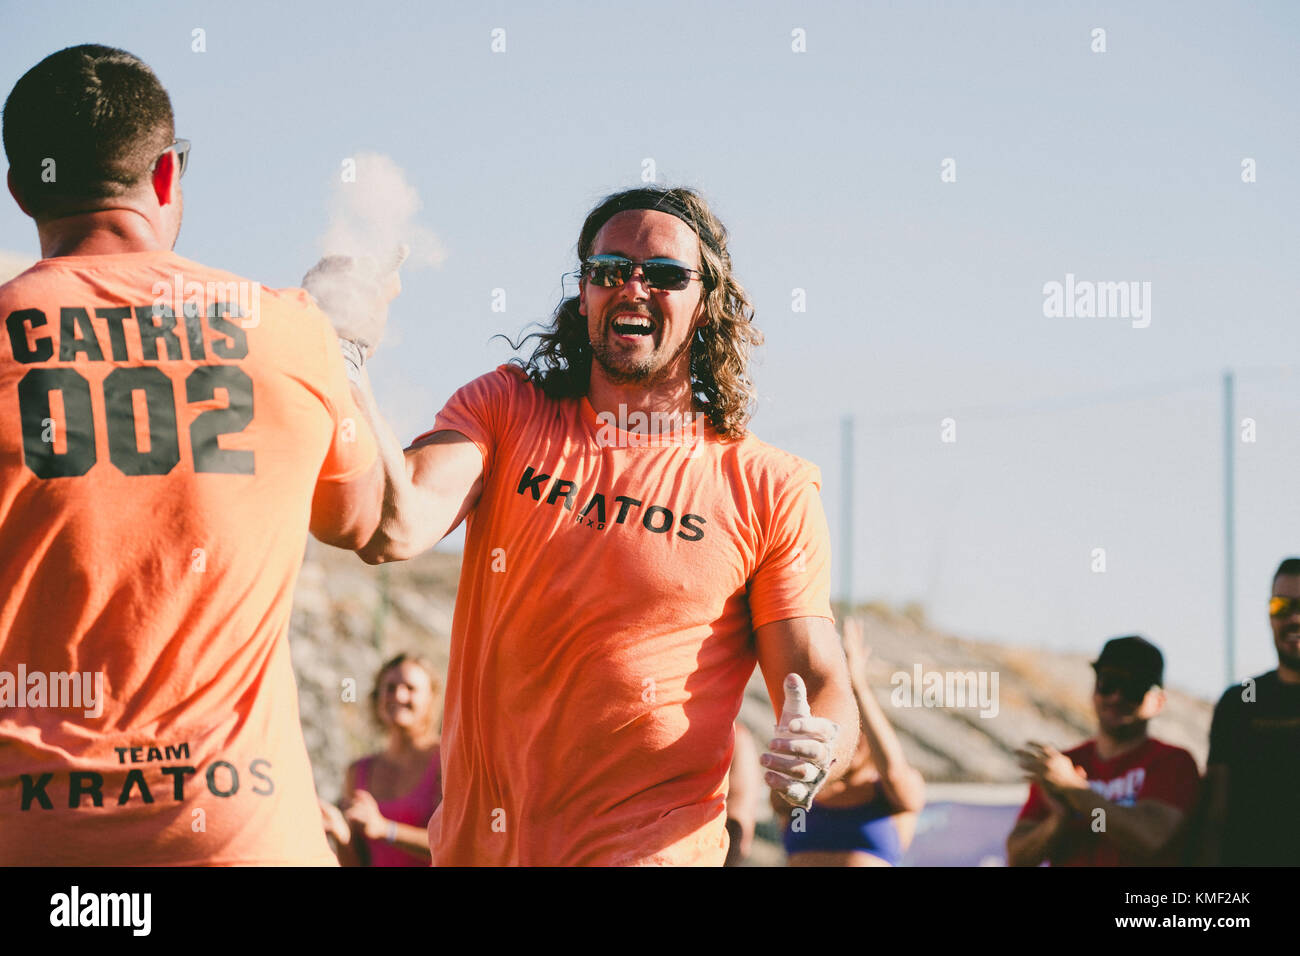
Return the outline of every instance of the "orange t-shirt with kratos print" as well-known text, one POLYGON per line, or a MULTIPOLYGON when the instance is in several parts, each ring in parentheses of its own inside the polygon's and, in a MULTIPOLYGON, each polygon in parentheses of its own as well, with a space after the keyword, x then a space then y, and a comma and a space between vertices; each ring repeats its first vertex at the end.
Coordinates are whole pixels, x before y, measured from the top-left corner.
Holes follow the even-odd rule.
POLYGON ((482 495, 470 516, 454 618, 444 721, 444 800, 430 823, 430 843, 436 865, 584 865, 671 864, 721 865, 726 855, 725 800, 735 718, 756 663, 755 628, 798 617, 829 617, 829 536, 819 496, 819 469, 754 438, 723 442, 707 422, 691 422, 665 439, 638 436, 634 416, 599 418, 586 398, 548 399, 517 367, 505 365, 459 389, 437 417, 432 431, 458 431, 480 448, 484 464, 482 495))
POLYGON ((324 835, 299 717, 287 636, 293 590, 306 544, 313 495, 320 483, 353 480, 373 465, 377 447, 351 397, 333 330, 304 290, 272 290, 163 251, 45 259, 0 288, 0 686, 0 865, 332 864, 324 835))

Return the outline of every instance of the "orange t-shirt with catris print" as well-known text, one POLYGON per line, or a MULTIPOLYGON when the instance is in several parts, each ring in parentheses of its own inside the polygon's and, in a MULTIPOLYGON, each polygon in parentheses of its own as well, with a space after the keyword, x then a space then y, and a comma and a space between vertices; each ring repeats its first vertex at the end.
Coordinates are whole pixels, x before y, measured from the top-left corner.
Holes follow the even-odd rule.
POLYGON ((0 288, 0 663, 0 865, 265 864, 330 864, 299 719, 287 634, 293 591, 307 539, 312 498, 318 483, 353 480, 374 464, 376 445, 351 397, 330 323, 302 290, 271 290, 162 251, 45 259, 0 288))
POLYGON ((735 718, 756 662, 753 630, 767 623, 798 617, 830 617, 828 532, 819 496, 819 469, 752 437, 724 443, 707 423, 694 423, 667 440, 648 441, 597 416, 587 399, 550 400, 516 368, 507 364, 461 388, 437 417, 432 431, 460 431, 478 447, 485 461, 482 496, 470 515, 454 619, 443 735, 444 799, 429 826, 435 865, 571 865, 682 864, 722 865, 726 853, 725 800, 735 718))

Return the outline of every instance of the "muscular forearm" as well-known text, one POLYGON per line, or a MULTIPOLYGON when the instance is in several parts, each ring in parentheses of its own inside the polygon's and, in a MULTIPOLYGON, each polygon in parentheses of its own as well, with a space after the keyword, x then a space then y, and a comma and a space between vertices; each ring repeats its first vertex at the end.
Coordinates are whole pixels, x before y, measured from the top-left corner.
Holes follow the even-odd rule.
POLYGON ((384 498, 378 528, 367 544, 356 552, 368 563, 375 564, 414 557, 436 544, 441 536, 433 537, 430 529, 437 523, 431 500, 413 482, 403 447, 379 411, 367 374, 363 369, 359 383, 353 385, 353 395, 370 425, 376 440, 385 480, 384 498))
POLYGON ((857 704, 846 681, 842 684, 827 676, 816 689, 809 687, 809 703, 813 715, 834 721, 839 727, 835 739, 830 743, 833 759, 824 782, 829 782, 838 779, 851 769, 854 755, 858 745, 859 725, 857 704))

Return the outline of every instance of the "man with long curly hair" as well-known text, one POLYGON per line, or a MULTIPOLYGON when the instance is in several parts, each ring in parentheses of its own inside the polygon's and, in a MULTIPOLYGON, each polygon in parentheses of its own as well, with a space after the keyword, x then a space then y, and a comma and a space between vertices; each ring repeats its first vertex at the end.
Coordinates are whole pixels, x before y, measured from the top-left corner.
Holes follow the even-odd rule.
POLYGON ((563 302, 531 353, 463 386, 405 453, 379 418, 361 366, 366 348, 351 348, 360 397, 379 433, 389 483, 380 528, 359 554, 371 563, 410 558, 469 520, 453 629, 443 737, 445 799, 429 826, 434 863, 441 865, 723 864, 727 851, 725 804, 735 718, 757 661, 781 721, 763 761, 770 787, 805 808, 820 785, 841 774, 856 746, 858 719, 829 604, 829 547, 817 467, 758 441, 746 431, 754 393, 747 369, 751 348, 761 342, 749 301, 732 272, 725 229, 696 192, 646 186, 609 196, 589 214, 580 232, 580 294, 563 302))

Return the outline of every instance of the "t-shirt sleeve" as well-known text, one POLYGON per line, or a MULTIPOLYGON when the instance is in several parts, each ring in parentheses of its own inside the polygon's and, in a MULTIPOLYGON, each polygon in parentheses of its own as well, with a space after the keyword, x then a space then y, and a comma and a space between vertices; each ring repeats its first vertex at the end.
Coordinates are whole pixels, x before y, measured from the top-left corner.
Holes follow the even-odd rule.
POLYGON ((1180 748, 1171 748, 1158 763, 1149 768, 1148 775, 1142 787, 1140 801, 1153 800, 1177 808, 1185 813, 1190 811, 1197 801, 1200 776, 1195 760, 1189 752, 1180 748))
POLYGON ((1214 709, 1210 732, 1209 751, 1207 765, 1227 765, 1234 750, 1237 737, 1237 721, 1240 687, 1228 688, 1214 709))
POLYGON ((776 501, 764 552, 749 584, 749 597, 753 629, 775 621, 803 617, 822 617, 834 620, 830 605, 830 536, 820 494, 820 472, 815 466, 807 465, 788 482, 776 501))
POLYGON ((366 419, 354 400, 345 369, 336 333, 326 316, 313 304, 311 308, 323 326, 324 368, 325 381, 324 399, 334 424, 331 441, 318 478, 319 482, 348 482, 362 475, 372 466, 378 455, 378 449, 374 436, 366 419))
POLYGON ((493 371, 473 380, 455 392, 436 416, 434 426, 414 439, 414 444, 440 431, 454 431, 465 435, 479 450, 483 457, 484 475, 490 473, 495 452, 502 435, 502 429, 508 421, 511 403, 524 383, 518 371, 513 366, 503 365, 493 371))

